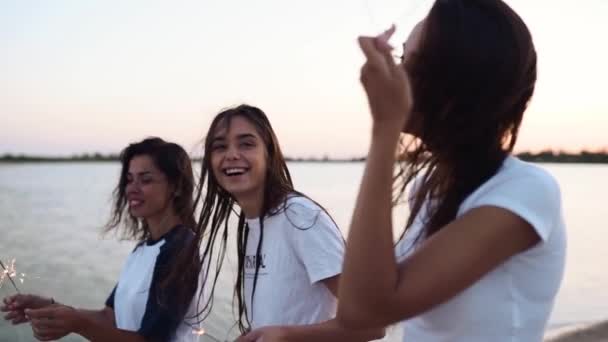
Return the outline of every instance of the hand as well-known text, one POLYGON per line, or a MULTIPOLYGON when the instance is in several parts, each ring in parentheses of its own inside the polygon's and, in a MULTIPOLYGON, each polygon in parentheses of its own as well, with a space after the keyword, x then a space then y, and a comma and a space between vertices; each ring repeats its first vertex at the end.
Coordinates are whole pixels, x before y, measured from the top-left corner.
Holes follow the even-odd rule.
POLYGON ((366 58, 366 63, 362 66, 360 78, 367 95, 374 123, 388 123, 387 127, 393 127, 401 130, 409 117, 413 103, 413 98, 408 76, 403 66, 396 64, 391 53, 392 48, 387 42, 396 30, 394 25, 386 31, 377 37, 358 37, 359 45, 366 58))
POLYGON ((2 307, 0 305, 0 311, 8 313, 3 317, 13 324, 18 324, 30 321, 23 310, 27 309, 38 309, 53 303, 52 299, 30 294, 17 294, 15 295, 4 298, 2 307))
POLYGON ((34 337, 41 341, 46 341, 55 340, 61 338, 69 333, 77 331, 79 319, 78 311, 71 307, 59 304, 55 304, 39 309, 31 310, 29 309, 25 311, 26 315, 30 318, 34 337))
POLYGON ((239 337, 235 342, 288 342, 287 333, 286 328, 281 326, 267 326, 269 327, 264 327, 253 330, 250 332, 239 337))

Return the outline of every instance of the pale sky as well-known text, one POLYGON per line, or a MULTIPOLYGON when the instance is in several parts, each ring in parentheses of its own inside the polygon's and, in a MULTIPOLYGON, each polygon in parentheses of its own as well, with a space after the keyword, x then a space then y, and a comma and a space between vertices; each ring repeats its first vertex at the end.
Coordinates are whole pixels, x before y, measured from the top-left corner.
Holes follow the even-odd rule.
MULTIPOLYGON (((423 17, 431 4, 431 0, 201 0, 197 1, 23 0, 0 0, 0 153, 20 153, 44 155, 65 155, 88 152, 116 153, 128 143, 153 135, 182 144, 189 151, 196 152, 212 117, 223 108, 244 102, 261 107, 270 117, 285 153, 294 157, 324 156, 341 157, 363 156, 367 151, 370 123, 366 100, 357 78, 363 58, 356 43, 356 35, 377 33, 395 21, 399 29, 393 43, 398 46, 414 24, 423 17)), ((532 32, 539 56, 539 77, 536 94, 524 120, 517 150, 608 148, 608 66, 608 19, 608 0, 512 0, 508 2, 525 20, 532 32)))

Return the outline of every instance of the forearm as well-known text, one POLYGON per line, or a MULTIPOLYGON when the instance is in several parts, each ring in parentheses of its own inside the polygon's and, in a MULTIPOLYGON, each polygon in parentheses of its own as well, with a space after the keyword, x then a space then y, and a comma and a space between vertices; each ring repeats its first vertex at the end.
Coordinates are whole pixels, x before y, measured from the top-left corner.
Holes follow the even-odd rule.
POLYGON ((115 327, 115 322, 112 313, 107 310, 97 310, 77 309, 78 314, 82 321, 84 321, 86 326, 94 324, 104 327, 111 328, 115 327))
POLYGON ((341 277, 339 294, 340 298, 337 318, 349 327, 374 326, 374 317, 368 313, 374 308, 387 306, 391 294, 395 291, 398 277, 397 266, 393 248, 392 218, 392 184, 396 149, 399 137, 399 130, 386 125, 384 127, 374 126, 372 140, 361 185, 352 219, 346 247, 344 267, 341 277))
POLYGON ((76 332, 90 341, 95 342, 111 341, 114 342, 145 342, 146 340, 140 335, 134 332, 123 330, 116 328, 113 317, 109 317, 108 313, 104 310, 98 311, 78 309, 79 321, 78 327, 76 332))
POLYGON ((334 319, 319 324, 296 326, 289 326, 285 327, 287 336, 286 340, 290 342, 307 342, 311 341, 322 342, 360 342, 369 341, 382 338, 384 335, 384 329, 375 329, 355 331, 345 329, 334 319))

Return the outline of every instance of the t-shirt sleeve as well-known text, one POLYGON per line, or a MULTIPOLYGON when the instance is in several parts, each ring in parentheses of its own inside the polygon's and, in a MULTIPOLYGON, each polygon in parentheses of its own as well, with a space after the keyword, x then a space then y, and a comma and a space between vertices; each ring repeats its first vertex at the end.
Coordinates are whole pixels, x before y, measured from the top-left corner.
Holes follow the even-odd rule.
POLYGON ((519 216, 529 223, 543 241, 548 239, 554 226, 561 215, 561 193, 558 184, 552 176, 544 172, 539 171, 537 172, 507 179, 492 185, 485 189, 472 199, 464 209, 469 210, 477 207, 486 206, 493 206, 505 209, 519 216))
POLYGON ((138 333, 147 339, 155 341, 169 341, 183 322, 187 308, 179 307, 177 298, 179 290, 177 284, 170 284, 165 287, 161 287, 160 281, 161 273, 169 269, 177 251, 175 247, 166 246, 168 247, 161 251, 157 258, 144 315, 138 333))
POLYGON ((299 260, 303 263, 311 283, 313 284, 321 280, 335 276, 341 273, 345 244, 344 239, 338 227, 327 213, 321 208, 311 203, 304 204, 296 202, 289 205, 286 209, 286 215, 291 225, 288 234, 299 260))
POLYGON ((111 293, 108 297, 105 302, 105 306, 114 309, 114 299, 117 286, 116 284, 115 286, 111 292, 111 293))

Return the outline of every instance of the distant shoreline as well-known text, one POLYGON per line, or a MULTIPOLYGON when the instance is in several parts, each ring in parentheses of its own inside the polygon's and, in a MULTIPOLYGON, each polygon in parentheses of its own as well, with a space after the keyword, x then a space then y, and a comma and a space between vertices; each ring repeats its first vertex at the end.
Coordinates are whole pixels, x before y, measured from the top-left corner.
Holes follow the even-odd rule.
MULTIPOLYGON (((537 153, 525 152, 515 154, 521 159, 526 161, 542 163, 574 163, 597 164, 608 164, 608 151, 600 152, 591 152, 583 151, 579 153, 571 153, 547 151, 537 153)), ((69 156, 61 156, 57 157, 45 156, 31 156, 20 154, 5 154, 0 157, 0 163, 44 163, 51 162, 55 163, 76 162, 115 162, 119 160, 119 156, 113 154, 105 155, 98 153, 69 156)), ((341 159, 325 157, 321 158, 293 158, 289 157, 285 159, 289 162, 324 163, 359 163, 365 161, 365 157, 353 158, 341 158, 341 159)), ((193 160, 199 162, 201 158, 194 158, 193 160)))

